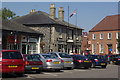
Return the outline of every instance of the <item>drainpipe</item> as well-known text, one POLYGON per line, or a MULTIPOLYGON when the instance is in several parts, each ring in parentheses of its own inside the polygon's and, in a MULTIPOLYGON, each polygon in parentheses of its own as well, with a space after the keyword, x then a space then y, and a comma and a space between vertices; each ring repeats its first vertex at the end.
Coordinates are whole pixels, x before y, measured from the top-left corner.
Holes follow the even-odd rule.
POLYGON ((40 53, 40 47, 41 37, 39 35, 38 46, 38 53, 40 53))

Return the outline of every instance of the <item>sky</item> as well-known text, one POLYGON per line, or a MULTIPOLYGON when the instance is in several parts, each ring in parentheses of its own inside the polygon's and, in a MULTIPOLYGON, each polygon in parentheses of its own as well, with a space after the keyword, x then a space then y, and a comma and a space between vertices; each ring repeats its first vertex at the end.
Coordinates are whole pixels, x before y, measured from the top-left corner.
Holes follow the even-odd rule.
POLYGON ((64 7, 64 12, 65 10, 64 15, 65 21, 68 21, 68 5, 69 7, 69 17, 70 15, 70 14, 74 12, 74 10, 77 10, 77 15, 75 15, 71 17, 69 22, 73 24, 78 26, 79 27, 83 28, 85 30, 82 32, 88 32, 90 30, 104 18, 107 16, 111 15, 115 15, 118 14, 118 2, 2 2, 2 8, 6 7, 7 8, 16 13, 17 16, 21 16, 29 14, 29 11, 30 13, 31 9, 35 9, 37 11, 42 11, 48 13, 49 13, 49 11, 50 5, 54 3, 56 8, 56 17, 58 17, 58 13, 59 7, 64 7), (77 25, 76 22, 76 17, 77 16, 77 25))

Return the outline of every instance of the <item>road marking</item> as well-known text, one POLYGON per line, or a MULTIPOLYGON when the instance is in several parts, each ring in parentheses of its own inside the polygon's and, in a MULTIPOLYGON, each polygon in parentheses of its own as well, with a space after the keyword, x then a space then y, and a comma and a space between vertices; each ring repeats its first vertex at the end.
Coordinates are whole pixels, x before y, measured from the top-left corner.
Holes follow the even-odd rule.
POLYGON ((90 69, 93 70, 108 70, 106 69, 90 69))

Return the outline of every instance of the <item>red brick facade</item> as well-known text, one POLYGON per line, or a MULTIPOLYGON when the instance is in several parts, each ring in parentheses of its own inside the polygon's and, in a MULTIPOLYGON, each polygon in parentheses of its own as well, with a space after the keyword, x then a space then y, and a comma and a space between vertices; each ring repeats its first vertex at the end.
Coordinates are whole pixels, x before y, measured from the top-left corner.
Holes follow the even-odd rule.
POLYGON ((91 41, 91 47, 90 45, 89 50, 91 50, 91 52, 89 53, 94 54, 103 54, 101 55, 108 54, 119 54, 118 50, 117 49, 118 44, 117 40, 116 40, 118 36, 118 32, 120 32, 120 26, 118 25, 119 21, 118 22, 119 18, 120 15, 111 15, 113 16, 108 16, 106 17, 99 23, 89 31, 89 41, 91 41), (100 39, 100 35, 102 34, 102 38, 104 39, 100 39), (112 39, 108 39, 110 34, 111 38, 112 39), (95 34, 95 39, 93 39, 93 37, 95 34))

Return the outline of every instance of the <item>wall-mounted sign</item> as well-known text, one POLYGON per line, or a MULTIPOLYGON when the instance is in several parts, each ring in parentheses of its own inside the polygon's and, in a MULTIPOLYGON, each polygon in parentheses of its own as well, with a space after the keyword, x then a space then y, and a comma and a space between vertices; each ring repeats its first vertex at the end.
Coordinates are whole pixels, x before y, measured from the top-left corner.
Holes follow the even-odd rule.
POLYGON ((19 43, 19 36, 15 35, 17 36, 10 35, 9 33, 8 38, 8 43, 19 43))
POLYGON ((88 41, 88 44, 91 44, 91 41, 88 41))
POLYGON ((37 42, 37 38, 29 38, 29 42, 37 42))
POLYGON ((87 37, 87 32, 83 32, 83 36, 86 37, 87 37))

